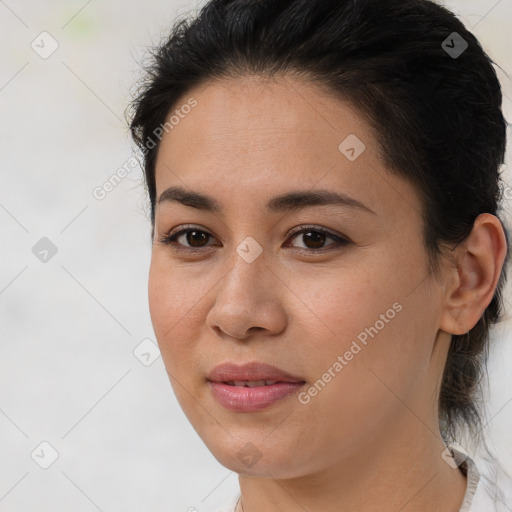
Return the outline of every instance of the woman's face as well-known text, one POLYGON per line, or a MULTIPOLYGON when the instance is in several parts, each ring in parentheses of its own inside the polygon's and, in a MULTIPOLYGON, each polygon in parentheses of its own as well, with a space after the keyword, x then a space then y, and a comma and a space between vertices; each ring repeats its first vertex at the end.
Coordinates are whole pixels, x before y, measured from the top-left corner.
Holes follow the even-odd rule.
POLYGON ((209 83, 193 90, 173 110, 172 128, 163 134, 156 166, 156 204, 155 234, 149 279, 149 299, 152 322, 172 386, 188 419, 216 458, 229 469, 245 474, 290 478, 321 471, 398 435, 403 439, 411 429, 438 429, 436 396, 450 336, 439 329, 442 310, 442 287, 428 271, 418 196, 411 184, 387 171, 379 155, 377 141, 369 125, 349 105, 320 91, 314 85, 289 79, 236 78, 209 83), (211 371, 225 362, 239 365, 256 362, 271 365, 294 377, 299 383, 254 389, 210 382, 211 371), (173 186, 208 198, 211 204, 165 192, 173 186), (191 229, 168 245, 161 240, 186 228, 191 229), (225 393, 239 397, 238 406, 217 399, 225 393), (277 199, 291 194, 305 194, 298 201, 277 199), (318 200, 326 192, 339 195, 341 199, 318 200), (266 393, 283 396, 276 401, 266 401, 266 393))

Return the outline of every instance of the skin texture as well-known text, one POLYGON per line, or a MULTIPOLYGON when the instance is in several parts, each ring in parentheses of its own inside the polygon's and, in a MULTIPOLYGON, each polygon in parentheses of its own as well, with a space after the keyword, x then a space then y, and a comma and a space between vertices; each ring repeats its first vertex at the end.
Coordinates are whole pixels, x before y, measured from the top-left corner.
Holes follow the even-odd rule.
POLYGON ((477 218, 471 237, 444 260, 439 277, 430 273, 422 237, 421 204, 413 185, 385 169, 373 131, 352 106, 323 92, 312 84, 287 77, 270 80, 252 76, 211 81, 187 93, 180 104, 193 97, 198 103, 161 141, 156 168, 157 200, 167 187, 177 186, 212 196, 221 204, 221 212, 209 212, 169 200, 157 204, 148 292, 152 322, 173 389, 188 419, 219 462, 239 474, 244 512, 340 511, 458 512, 466 489, 466 480, 460 469, 453 469, 440 457, 445 447, 438 428, 437 399, 451 335, 464 333, 474 326, 492 298, 505 256, 505 238, 499 219, 486 213, 477 218), (401 308, 307 405, 291 396, 260 412, 236 413, 223 408, 211 395, 206 376, 220 362, 266 362, 302 378, 311 387, 350 347, 353 341, 398 302, 401 308), (313 206, 286 212, 268 213, 263 206, 271 198, 291 191, 321 189, 347 194, 375 212, 338 205, 313 206), (325 229, 350 240, 343 246, 328 238, 289 234, 303 224, 325 229), (355 134, 367 148, 352 162, 337 147, 349 134, 355 134), (235 250, 249 236, 256 240, 263 252, 249 264, 235 250), (212 236, 181 236, 173 247, 159 241, 188 224, 212 236), (257 455, 260 459, 250 467, 238 456, 241 449, 257 455), (192 245, 196 253, 185 252, 192 245))

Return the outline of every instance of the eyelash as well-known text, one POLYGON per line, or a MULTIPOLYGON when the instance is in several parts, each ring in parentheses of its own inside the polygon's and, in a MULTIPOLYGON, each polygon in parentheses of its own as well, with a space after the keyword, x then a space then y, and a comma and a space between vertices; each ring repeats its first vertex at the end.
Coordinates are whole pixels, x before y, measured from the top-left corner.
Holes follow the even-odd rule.
MULTIPOLYGON (((159 239, 159 242, 167 246, 171 246, 173 250, 192 253, 196 253, 209 247, 209 246, 194 248, 180 245, 175 241, 182 235, 194 231, 204 233, 211 237, 214 236, 197 226, 191 225, 186 225, 180 230, 174 233, 172 233, 159 239)), ((327 246, 327 250, 333 250, 329 247, 335 246, 340 247, 345 246, 351 243, 349 240, 324 229, 314 226, 302 225, 290 234, 289 239, 304 233, 313 232, 324 234, 336 242, 327 246)), ((326 248, 315 249, 295 247, 294 248, 302 252, 313 253, 318 253, 325 252, 326 248)))

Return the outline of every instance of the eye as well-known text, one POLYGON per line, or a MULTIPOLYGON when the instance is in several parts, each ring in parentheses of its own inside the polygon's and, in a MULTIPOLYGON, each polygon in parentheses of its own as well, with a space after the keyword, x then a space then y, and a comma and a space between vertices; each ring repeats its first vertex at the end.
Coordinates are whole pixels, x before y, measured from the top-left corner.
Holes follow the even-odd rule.
POLYGON ((305 248, 301 247, 293 246, 307 251, 320 252, 318 249, 325 249, 323 245, 327 239, 334 240, 334 243, 328 244, 327 249, 333 246, 337 247, 346 245, 350 243, 348 239, 330 232, 322 228, 311 226, 300 226, 297 231, 292 232, 292 238, 298 237, 298 235, 302 235, 302 239, 306 246, 305 248))
MULTIPOLYGON (((183 227, 178 231, 165 236, 158 241, 165 245, 172 246, 174 250, 179 251, 197 252, 199 250, 208 246, 207 241, 214 236, 192 225, 183 227)), ((330 239, 335 242, 326 246, 328 250, 332 246, 338 247, 346 245, 350 243, 348 239, 330 232, 322 228, 311 226, 298 226, 300 227, 290 234, 292 239, 302 235, 304 243, 308 244, 304 247, 292 246, 301 250, 313 252, 324 252, 318 249, 325 249, 325 243, 326 239, 330 239)))
POLYGON ((165 245, 173 246, 174 250, 182 250, 194 252, 196 250, 208 246, 203 243, 208 240, 208 238, 213 236, 207 232, 198 228, 197 226, 184 226, 182 229, 174 233, 171 232, 170 234, 160 239, 159 242, 165 245), (182 242, 185 242, 191 245, 186 245, 182 242))

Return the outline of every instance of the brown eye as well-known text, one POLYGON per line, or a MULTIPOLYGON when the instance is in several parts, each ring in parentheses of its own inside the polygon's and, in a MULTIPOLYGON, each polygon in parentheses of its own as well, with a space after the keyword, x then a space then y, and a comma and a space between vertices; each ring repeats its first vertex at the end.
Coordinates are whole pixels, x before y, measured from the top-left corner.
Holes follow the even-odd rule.
POLYGON ((203 230, 200 230, 194 227, 188 227, 190 228, 185 228, 173 234, 171 234, 160 239, 160 243, 171 246, 177 250, 189 250, 200 249, 208 246, 207 242, 213 236, 203 230))
POLYGON ((307 247, 307 248, 312 249, 317 249, 322 248, 327 238, 330 238, 325 234, 320 232, 310 231, 302 233, 302 239, 307 247))
POLYGON ((292 238, 302 239, 305 247, 301 247, 294 245, 291 246, 301 249, 308 250, 315 252, 320 252, 319 249, 328 248, 332 246, 342 246, 350 243, 347 239, 326 231, 324 229, 311 227, 307 227, 297 232, 293 233, 292 238), (326 246, 324 245, 327 239, 330 239, 334 241, 326 246))
POLYGON ((184 235, 187 242, 193 247, 203 247, 204 245, 203 243, 207 241, 210 235, 203 231, 195 230, 188 230, 184 235))
MULTIPOLYGON (((292 234, 291 239, 299 239, 301 235, 304 247, 293 245, 291 246, 304 251, 317 252, 322 252, 322 249, 336 248, 342 246, 347 245, 351 242, 345 238, 320 228, 312 227, 302 227, 303 229, 292 234), (334 242, 327 245, 324 245, 329 238, 334 242)), ((215 238, 211 234, 203 230, 198 229, 194 226, 190 226, 182 229, 175 233, 160 239, 160 243, 170 246, 177 251, 186 251, 193 252, 209 246, 208 242, 210 238, 215 238)))

